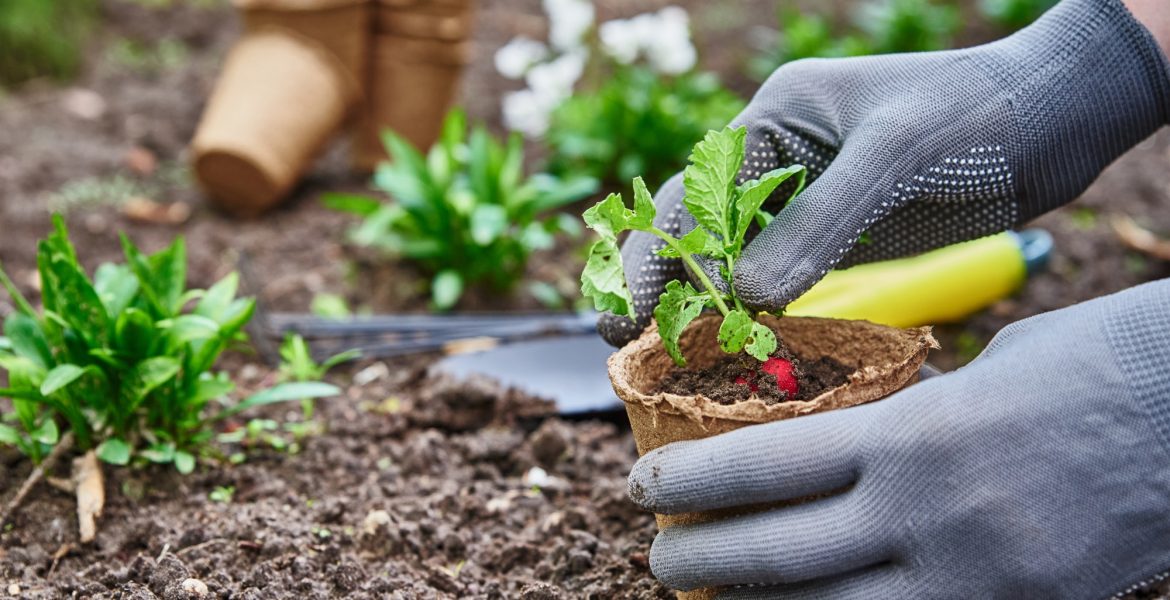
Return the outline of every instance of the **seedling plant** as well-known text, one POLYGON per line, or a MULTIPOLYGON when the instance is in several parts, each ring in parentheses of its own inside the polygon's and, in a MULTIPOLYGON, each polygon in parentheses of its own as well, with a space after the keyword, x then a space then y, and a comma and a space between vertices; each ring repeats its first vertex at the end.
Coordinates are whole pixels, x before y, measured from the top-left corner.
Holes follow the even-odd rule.
POLYGON ((632 209, 626 207, 620 194, 612 194, 584 213, 585 222, 600 238, 593 244, 582 277, 582 294, 593 301, 595 309, 633 318, 633 299, 626 280, 617 239, 622 231, 639 231, 652 234, 666 243, 659 255, 681 259, 700 284, 697 289, 688 281, 669 281, 653 313, 664 348, 678 366, 687 364, 678 343, 683 330, 706 309, 715 309, 724 317, 717 336, 722 351, 733 354, 743 352, 763 363, 760 370, 776 375, 779 386, 793 393, 792 366, 787 360, 771 357, 778 345, 774 331, 757 320, 761 313, 748 308, 736 294, 730 277, 744 247, 746 234, 754 221, 763 225, 772 217, 760 208, 782 183, 796 176, 791 198, 804 186, 805 168, 799 165, 773 170, 756 179, 735 184, 744 157, 746 128, 729 128, 710 132, 695 147, 684 173, 684 205, 699 223, 695 229, 678 239, 654 225, 655 205, 642 178, 633 179, 634 201, 632 209), (700 259, 718 261, 723 286, 717 286, 700 266, 700 259))
POLYGON ((234 405, 228 399, 235 386, 226 374, 211 371, 222 351, 247 339, 243 330, 254 311, 254 300, 237 297, 238 277, 232 273, 205 291, 186 289, 186 252, 182 237, 155 255, 144 254, 125 236, 121 239, 127 264, 104 264, 90 277, 80 264, 61 217, 54 216, 54 231, 39 244, 37 259, 44 309, 37 311, 0 268, 0 280, 18 309, 6 318, 0 344, 0 368, 7 373, 8 387, 0 390, 0 397, 11 398, 14 416, 6 415, 0 427, 0 442, 13 445, 38 463, 58 438, 61 425, 71 431, 77 450, 95 449, 97 457, 110 464, 127 465, 132 459, 174 465, 181 473, 191 472, 199 456, 207 452, 217 423, 250 408, 276 402, 331 395, 338 391, 335 387, 317 382, 285 384, 261 391, 234 405))

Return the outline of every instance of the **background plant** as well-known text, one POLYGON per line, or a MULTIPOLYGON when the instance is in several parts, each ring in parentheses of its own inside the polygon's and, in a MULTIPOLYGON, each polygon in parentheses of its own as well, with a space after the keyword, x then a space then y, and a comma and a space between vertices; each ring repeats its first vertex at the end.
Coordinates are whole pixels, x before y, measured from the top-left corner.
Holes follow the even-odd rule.
POLYGON ((13 85, 38 77, 65 79, 74 76, 81 63, 81 46, 97 13, 97 2, 93 0, 4 0, 0 5, 0 86, 13 85))
POLYGON ((553 212, 596 191, 597 181, 587 177, 559 178, 545 173, 524 177, 523 141, 516 133, 501 143, 480 124, 468 129, 464 113, 457 109, 447 115, 440 138, 425 156, 396 134, 385 132, 384 141, 392 160, 377 167, 373 186, 389 195, 389 202, 361 196, 332 194, 324 199, 328 206, 364 217, 350 235, 357 244, 377 248, 407 259, 429 277, 433 304, 440 310, 453 307, 469 285, 483 285, 498 291, 507 291, 522 279, 528 259, 533 251, 550 248, 557 233, 579 234, 580 226, 573 216, 553 212))
MULTIPOLYGON (((283 382, 309 382, 321 380, 333 368, 343 363, 359 358, 362 352, 358 350, 349 350, 332 356, 319 363, 313 359, 307 341, 300 334, 287 334, 280 348, 281 361, 277 373, 277 380, 283 382)), ((314 408, 313 398, 304 398, 301 402, 304 421, 312 419, 314 408)))
POLYGON ((1024 27, 1031 23, 1046 11, 1054 6, 1059 0, 981 0, 979 5, 980 11, 987 19, 998 25, 1012 30, 1016 30, 1024 27))
MULTIPOLYGON (((779 28, 772 42, 758 55, 749 62, 749 73, 761 82, 781 65, 792 60, 820 57, 825 58, 939 50, 949 48, 961 24, 957 8, 945 1, 938 3, 933 0, 868 0, 855 11, 851 28, 838 28, 824 15, 782 9, 778 14, 779 28)), ((1005 2, 1023 2, 1031 0, 1001 0, 1005 2)))
POLYGON ((186 290, 186 252, 182 237, 157 254, 145 255, 124 235, 122 241, 127 264, 103 264, 91 279, 80 264, 61 217, 54 216, 54 231, 39 244, 37 259, 44 309, 36 311, 0 268, 0 279, 18 308, 5 319, 0 346, 0 368, 7 373, 8 387, 0 390, 0 397, 10 398, 16 418, 8 417, 0 441, 13 444, 37 461, 56 438, 52 431, 60 421, 72 432, 79 450, 97 449, 98 457, 112 464, 128 464, 134 456, 156 463, 173 463, 180 472, 190 472, 212 436, 215 423, 251 407, 275 402, 336 394, 337 388, 321 383, 287 384, 259 392, 236 404, 226 402, 235 387, 226 374, 211 371, 220 354, 231 345, 246 340, 243 329, 254 311, 254 301, 237 297, 238 277, 233 273, 207 290, 186 290))
POLYGON ((496 54, 496 68, 507 77, 524 80, 528 88, 506 94, 503 101, 504 120, 508 127, 535 139, 541 139, 549 146, 549 170, 555 173, 586 174, 614 184, 640 174, 655 188, 678 169, 692 145, 709 129, 723 126, 743 108, 743 101, 723 87, 713 73, 696 71, 697 52, 691 38, 688 15, 683 9, 671 6, 656 12, 602 23, 591 36, 592 12, 547 10, 552 2, 545 5, 554 31, 562 20, 579 19, 561 28, 577 33, 569 44, 564 38, 549 45, 527 38, 516 38, 496 54))

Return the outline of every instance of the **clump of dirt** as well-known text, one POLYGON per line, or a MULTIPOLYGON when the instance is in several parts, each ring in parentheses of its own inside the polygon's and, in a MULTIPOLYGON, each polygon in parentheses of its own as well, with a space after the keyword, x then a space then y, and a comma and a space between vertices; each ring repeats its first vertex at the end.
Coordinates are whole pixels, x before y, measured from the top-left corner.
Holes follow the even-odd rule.
POLYGON ((832 388, 842 385, 856 369, 827 356, 813 358, 797 356, 781 340, 772 357, 790 361, 797 386, 797 392, 794 398, 778 384, 776 375, 761 371, 761 362, 746 354, 728 355, 717 363, 702 369, 675 367, 661 381, 654 393, 668 393, 685 396, 700 394, 720 404, 728 405, 756 398, 769 405, 792 400, 809 400, 832 388))

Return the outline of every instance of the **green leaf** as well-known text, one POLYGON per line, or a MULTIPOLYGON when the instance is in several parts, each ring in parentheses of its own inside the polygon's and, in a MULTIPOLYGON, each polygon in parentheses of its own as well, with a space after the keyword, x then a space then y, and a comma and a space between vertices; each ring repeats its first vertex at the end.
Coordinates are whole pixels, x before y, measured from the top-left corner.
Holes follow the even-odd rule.
POLYGON ((322 203, 328 208, 339 211, 364 217, 368 217, 375 213, 382 207, 382 203, 376 199, 364 196, 354 194, 336 193, 328 193, 322 196, 322 203))
POLYGON ((171 314, 176 314, 181 308, 180 300, 183 296, 186 286, 186 251, 184 237, 178 236, 170 246, 148 258, 153 274, 150 284, 159 296, 159 300, 168 308, 171 314))
POLYGON ((168 442, 166 443, 156 443, 145 449, 139 451, 139 456, 151 462, 163 464, 168 463, 173 461, 175 454, 175 444, 168 442))
MULTIPOLYGON (((732 240, 737 248, 742 247, 742 242, 749 226, 760 210, 762 205, 779 185, 792 176, 799 173, 803 181, 805 170, 802 165, 794 165, 783 169, 778 169, 768 172, 758 179, 746 182, 738 188, 736 200, 736 225, 732 240)), ((797 185, 797 193, 801 186, 797 185)))
POLYGON ((120 265, 109 263, 105 263, 99 266, 94 276, 94 288, 106 309, 111 320, 117 319, 120 314, 129 307, 139 290, 139 283, 131 268, 125 265, 120 265))
POLYGON ((632 182, 634 193, 634 203, 633 216, 628 220, 627 227, 631 229, 644 231, 650 229, 653 225, 653 220, 656 214, 656 208, 651 195, 641 177, 635 177, 632 182))
POLYGON ((50 396, 76 381, 86 373, 86 369, 76 365, 70 364, 62 364, 49 371, 46 376, 40 387, 40 391, 43 396, 50 396))
POLYGON ((593 244, 581 277, 581 294, 592 301, 595 309, 599 311, 607 311, 619 316, 627 315, 634 319, 632 294, 626 281, 620 251, 615 240, 604 237, 593 244))
POLYGON ((108 334, 109 316, 104 305, 82 269, 76 263, 59 253, 55 253, 47 240, 41 242, 38 257, 38 263, 42 279, 43 295, 46 308, 60 315, 68 326, 81 333, 90 344, 99 345, 104 343, 108 334))
POLYGON ((50 445, 56 444, 60 438, 59 430, 55 421, 51 418, 45 418, 43 423, 35 430, 30 432, 30 436, 33 441, 43 444, 50 445))
POLYGON ((193 312, 196 315, 210 319, 219 323, 236 297, 239 284, 239 277, 236 272, 232 272, 208 289, 199 302, 193 312))
POLYGON ((676 280, 671 280, 660 297, 658 306, 654 309, 654 317, 658 324, 659 334, 668 353, 678 366, 685 366, 686 362, 679 345, 679 338, 687 326, 700 315, 707 299, 688 282, 684 284, 676 280))
POLYGON ((158 326, 169 331, 173 340, 180 344, 197 340, 204 340, 211 339, 219 335, 221 327, 219 323, 213 319, 195 314, 186 314, 173 319, 159 322, 158 326))
MULTIPOLYGON (((705 229, 701 227, 697 227, 689 233, 678 240, 683 250, 691 254, 722 259, 724 255, 724 249, 721 243, 717 240, 705 229)), ((679 252, 670 246, 665 246, 657 252, 657 255, 669 258, 680 258, 679 252)))
POLYGON ((462 295, 464 285, 462 276, 456 271, 448 269, 438 273, 432 281, 432 300, 436 308, 440 310, 446 310, 454 306, 462 295))
POLYGON ((0 283, 5 289, 16 305, 19 312, 30 317, 34 317, 36 313, 31 305, 16 287, 0 264, 0 283))
POLYGON ((334 355, 322 362, 320 366, 322 373, 326 373, 333 368, 343 363, 358 359, 363 355, 362 351, 357 349, 353 349, 334 355))
POLYGON ((15 427, 5 424, 0 424, 0 444, 6 444, 12 446, 19 446, 23 444, 23 437, 15 427))
POLYGON ((733 310, 725 317, 718 334, 719 343, 724 352, 734 354, 744 351, 760 361, 765 361, 776 348, 777 342, 774 332, 763 324, 756 322, 747 312, 740 310, 733 310))
POLYGON ((178 472, 185 475, 192 473, 195 469, 196 465, 196 458, 191 454, 184 451, 177 451, 174 456, 174 464, 178 472))
POLYGON ((129 464, 131 453, 131 446, 122 440, 117 438, 110 438, 99 445, 96 450, 97 457, 104 462, 111 464, 123 466, 129 464))
POLYGON ((196 382, 194 391, 188 398, 187 402, 193 406, 201 406, 210 400, 224 397, 235 389, 235 385, 224 373, 217 376, 206 374, 196 382))
POLYGON ((122 380, 121 394, 130 407, 134 407, 153 391, 170 380, 177 375, 180 369, 180 364, 177 359, 170 357, 154 357, 138 363, 133 370, 125 374, 122 380))
POLYGON ((629 222, 636 218, 642 219, 625 207, 620 195, 612 192, 602 201, 589 208, 583 214, 583 218, 587 226, 597 232, 603 240, 615 242, 618 234, 629 228, 629 222))
POLYGON ((480 204, 476 206, 471 215, 470 234, 473 241, 480 246, 487 246, 493 242, 505 232, 508 226, 508 214, 503 206, 497 205, 480 204))
POLYGON ((341 390, 335 386, 319 382, 299 382, 281 384, 255 394, 236 405, 228 408, 216 415, 215 419, 223 419, 257 406, 302 399, 335 396, 340 394, 341 390))
POLYGON ((313 296, 310 307, 310 312, 315 316, 338 319, 347 318, 353 314, 345 298, 337 294, 325 293, 319 293, 313 296))
POLYGON ((118 317, 115 327, 115 339, 118 349, 134 360, 149 355, 154 337, 154 322, 148 314, 140 309, 131 307, 122 312, 118 317))
POLYGON ((43 369, 47 369, 53 362, 53 356, 39 322, 34 318, 19 312, 8 316, 4 323, 4 332, 14 352, 18 355, 30 360, 43 369))
POLYGON ((775 334, 771 329, 760 323, 754 322, 749 342, 744 346, 744 350, 750 355, 762 362, 766 361, 776 349, 778 344, 775 334))
POLYGON ((730 219, 735 189, 735 179, 743 163, 746 126, 733 129, 729 127, 719 131, 709 131, 701 142, 696 145, 690 158, 691 164, 684 169, 684 204, 701 226, 718 235, 727 243, 732 231, 730 219))

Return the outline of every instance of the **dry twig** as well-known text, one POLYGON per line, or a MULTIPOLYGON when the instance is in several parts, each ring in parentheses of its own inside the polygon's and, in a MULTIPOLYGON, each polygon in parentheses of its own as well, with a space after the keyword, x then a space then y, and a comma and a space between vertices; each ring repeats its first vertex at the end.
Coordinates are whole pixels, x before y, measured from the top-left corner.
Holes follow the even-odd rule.
POLYGON ((1127 216, 1117 216, 1112 219, 1112 226, 1116 235, 1126 246, 1149 256, 1162 260, 1170 261, 1170 240, 1160 238, 1152 232, 1140 226, 1131 218, 1127 216))
POLYGON ((0 525, 6 523, 11 517, 38 482, 44 478, 46 470, 53 466, 62 455, 73 447, 73 436, 71 431, 64 435, 46 458, 30 474, 16 494, 9 502, 0 516, 0 525))

